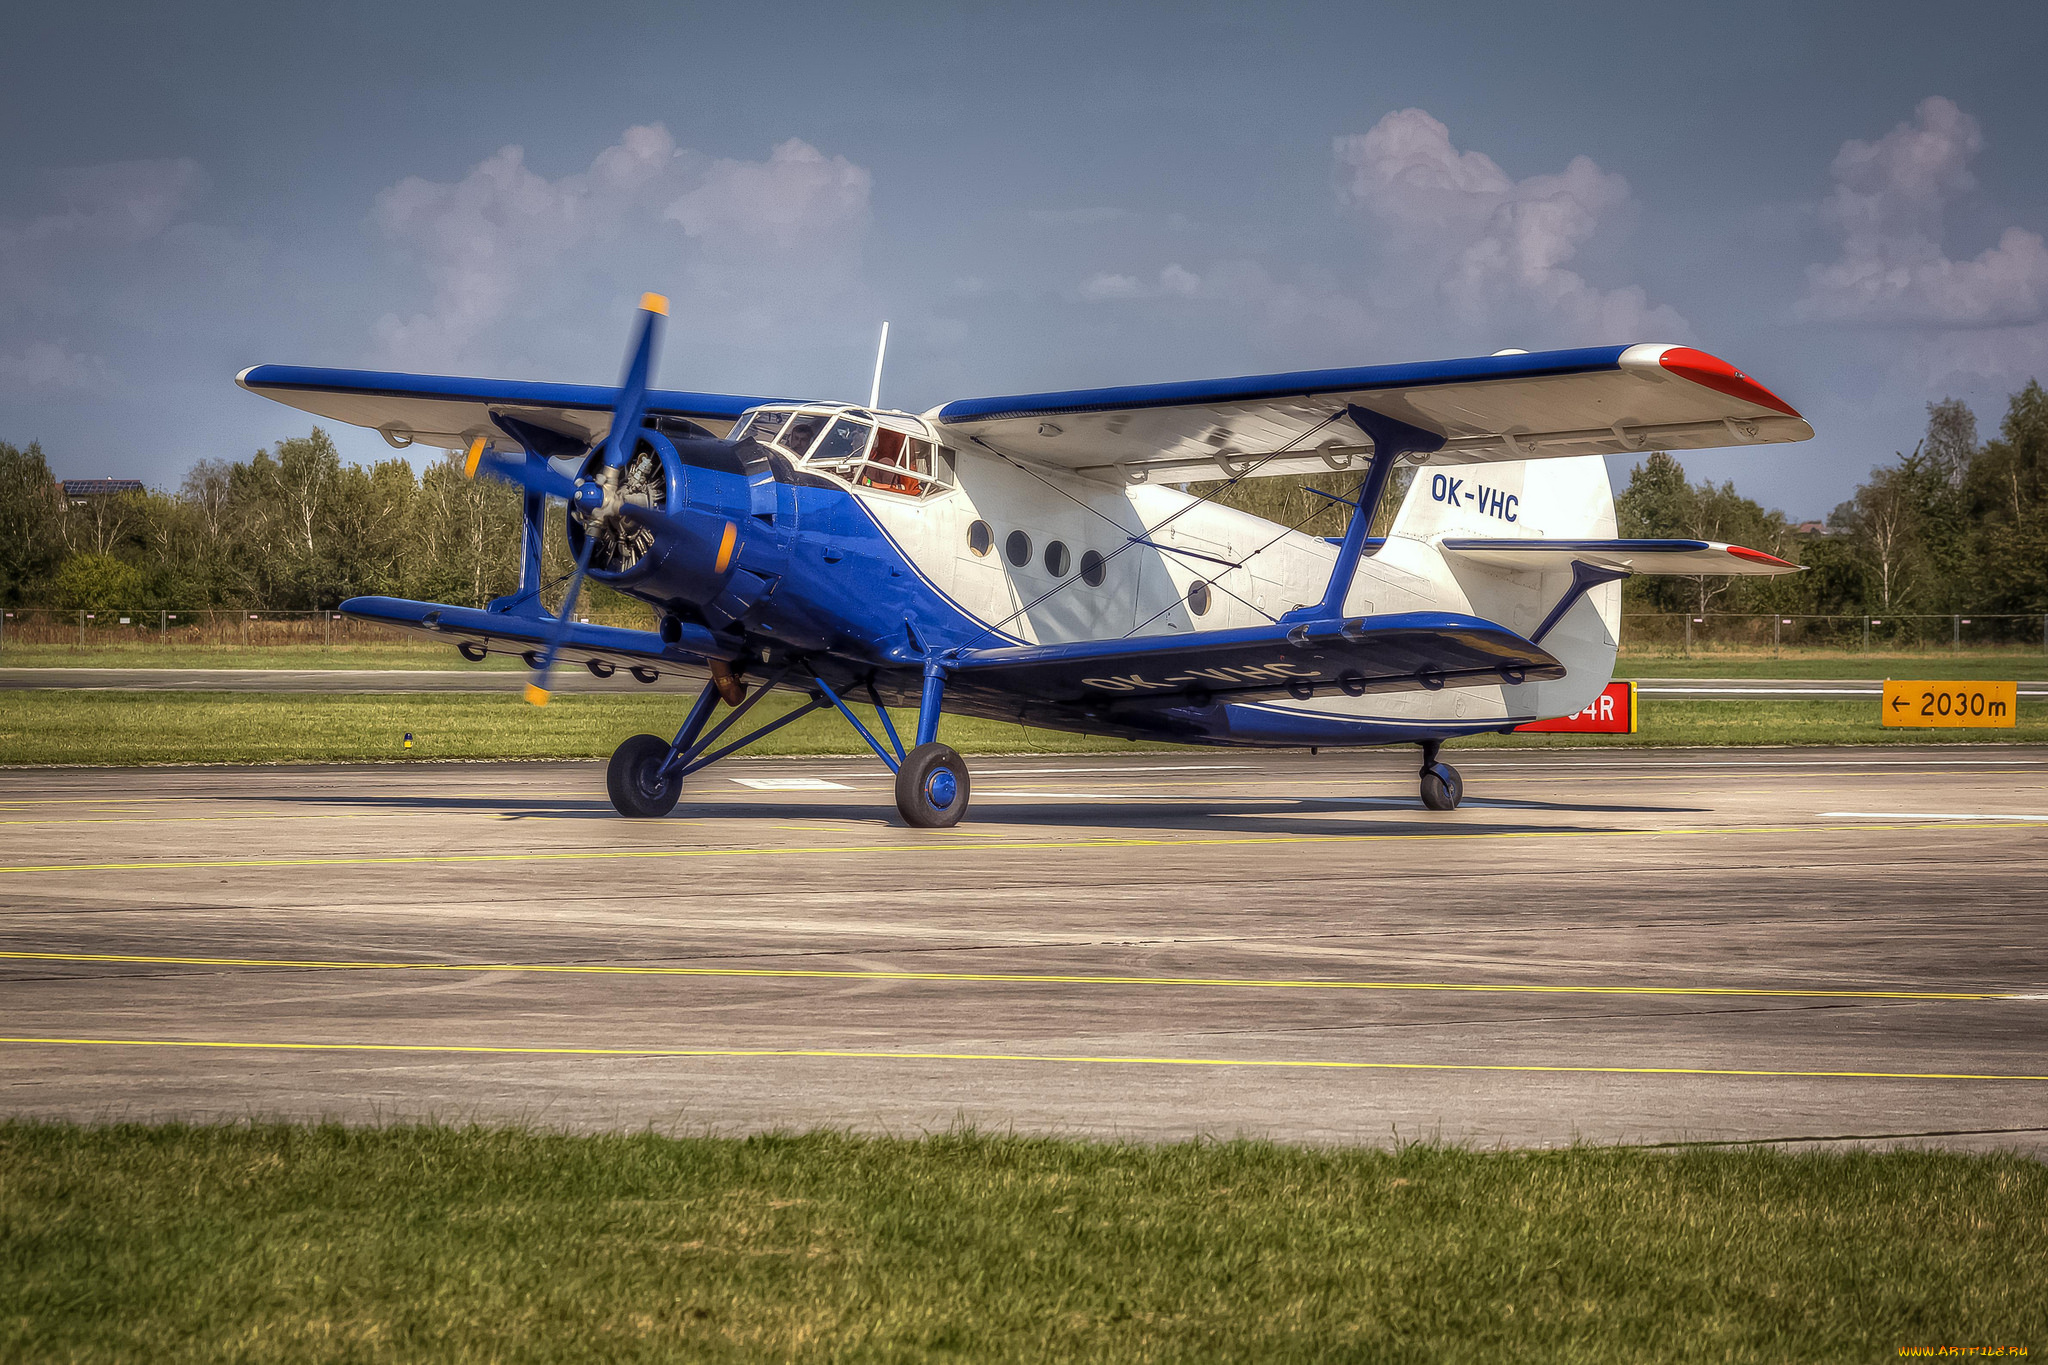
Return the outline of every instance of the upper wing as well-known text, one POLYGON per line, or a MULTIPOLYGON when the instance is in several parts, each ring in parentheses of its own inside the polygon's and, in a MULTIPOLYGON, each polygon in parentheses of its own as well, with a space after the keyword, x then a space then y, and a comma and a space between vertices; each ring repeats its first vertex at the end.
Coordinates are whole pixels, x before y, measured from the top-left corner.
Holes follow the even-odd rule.
POLYGON ((1123 701, 1161 705, 1210 698, 1245 700, 1291 691, 1302 696, 1337 687, 1349 695, 1560 678, 1565 666, 1540 647, 1498 624, 1459 613, 1424 612, 1206 632, 974 650, 947 667, 961 685, 1063 704, 1123 701))
POLYGON ((1799 572, 1802 567, 1759 551, 1724 543, 1684 539, 1627 540, 1623 539, 1587 540, 1448 538, 1438 543, 1442 552, 1493 567, 1535 571, 1564 568, 1578 561, 1640 574, 1762 576, 1799 572))
MULTIPOLYGON (((269 365, 241 371, 236 380, 242 388, 314 414, 377 430, 396 448, 418 443, 449 449, 464 449, 475 436, 485 436, 492 450, 518 454, 522 445, 493 422, 494 415, 509 416, 586 448, 606 436, 618 391, 611 387, 269 365)), ((650 415, 679 417, 701 424, 715 435, 724 435, 744 410, 771 399, 650 389, 647 402, 650 415)), ((541 454, 574 453, 566 447, 541 454)))
POLYGON ((1350 403, 1447 436, 1445 447, 1420 462, 1446 464, 1804 440, 1813 430, 1790 405, 1724 361, 1690 348, 1661 344, 1496 355, 1469 359, 955 401, 928 414, 958 443, 975 442, 1007 455, 1136 483, 1155 475, 1185 480, 1251 471, 1265 476, 1347 467, 1372 445, 1344 413, 1350 403))

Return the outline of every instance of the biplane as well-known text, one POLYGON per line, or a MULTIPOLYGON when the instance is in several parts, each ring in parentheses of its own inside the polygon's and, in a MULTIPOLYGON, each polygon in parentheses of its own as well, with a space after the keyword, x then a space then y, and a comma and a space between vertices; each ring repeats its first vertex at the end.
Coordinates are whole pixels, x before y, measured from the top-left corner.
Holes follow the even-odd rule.
POLYGON ((519 589, 480 608, 376 596, 343 602, 346 615, 444 639, 470 660, 517 652, 531 668, 527 699, 545 705, 556 668, 702 682, 674 735, 630 737, 609 760, 607 791, 622 816, 666 816, 693 775, 808 713, 835 709, 894 774, 897 809, 911 826, 950 827, 968 810, 969 769, 937 733, 946 711, 1074 732, 1201 745, 1298 748, 1414 744, 1420 747, 1419 799, 1433 811, 1458 807, 1463 780, 1439 755, 1446 741, 1580 711, 1609 683, 1616 658, 1621 581, 1633 574, 1780 574, 1798 567, 1753 549, 1697 539, 1619 539, 1603 455, 1806 440, 1813 430, 1793 407, 1729 363, 1689 346, 1637 344, 953 401, 918 414, 879 407, 879 381, 867 404, 652 389, 666 299, 644 296, 622 380, 615 388, 264 365, 240 373, 241 388, 326 418, 376 429, 389 444, 463 451, 466 470, 524 490, 519 589), (1356 496, 1317 490, 1351 510, 1341 537, 1310 535, 1221 504, 1214 493, 1247 478, 1357 473, 1356 496), (636 631, 577 620, 579 594, 593 580, 649 604, 660 626, 636 631), (573 570, 553 611, 543 603, 542 552, 549 500, 560 500, 573 570), (1397 466, 1414 473, 1384 536, 1370 533, 1397 466), (801 701, 747 729, 752 709, 778 689, 801 701), (874 707, 872 727, 848 703, 874 707))

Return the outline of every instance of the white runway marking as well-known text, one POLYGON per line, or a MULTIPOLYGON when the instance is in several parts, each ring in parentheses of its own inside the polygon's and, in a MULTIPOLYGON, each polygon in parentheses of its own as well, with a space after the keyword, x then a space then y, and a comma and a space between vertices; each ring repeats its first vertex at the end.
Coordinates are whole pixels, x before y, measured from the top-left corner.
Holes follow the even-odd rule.
POLYGON ((852 790, 845 784, 818 778, 804 777, 789 777, 785 778, 731 778, 736 784, 759 790, 782 791, 852 790))
POLYGON ((1951 820, 1966 821, 1995 820, 2048 823, 2048 815, 2007 813, 1979 814, 1944 812, 1866 812, 1834 811, 1817 813, 1817 818, 1951 820))

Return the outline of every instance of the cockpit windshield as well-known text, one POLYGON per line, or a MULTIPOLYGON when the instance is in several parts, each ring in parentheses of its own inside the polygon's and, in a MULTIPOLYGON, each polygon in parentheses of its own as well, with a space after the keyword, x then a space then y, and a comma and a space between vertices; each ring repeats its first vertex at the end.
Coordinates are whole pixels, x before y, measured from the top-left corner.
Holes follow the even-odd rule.
POLYGON ((829 419, 827 415, 814 413, 798 413, 788 424, 776 440, 786 451, 799 458, 803 457, 820 430, 829 419))
POLYGON ((858 460, 865 450, 872 428, 869 424, 846 417, 842 417, 835 421, 811 452, 807 464, 836 468, 848 465, 858 460))
POLYGON ((752 413, 734 431, 733 436, 773 445, 796 458, 804 468, 830 474, 853 485, 918 498, 952 486, 952 456, 923 435, 902 429, 906 426, 922 430, 920 419, 894 413, 877 419, 865 411, 815 411, 762 408, 752 413))

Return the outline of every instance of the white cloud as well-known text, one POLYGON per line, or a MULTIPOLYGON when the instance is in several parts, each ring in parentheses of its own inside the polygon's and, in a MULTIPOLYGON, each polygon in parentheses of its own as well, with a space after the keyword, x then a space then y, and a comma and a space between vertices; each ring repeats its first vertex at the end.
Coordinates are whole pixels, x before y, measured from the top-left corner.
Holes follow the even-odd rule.
POLYGON ((1385 271, 1375 291, 1397 308, 1415 307, 1427 298, 1448 309, 1459 333, 1479 343, 1510 337, 1517 345, 1684 339, 1691 330, 1675 309, 1651 303, 1640 287, 1600 288, 1569 266, 1596 233, 1622 219, 1634 204, 1626 181, 1580 155, 1559 172, 1514 180, 1486 154, 1453 146, 1446 126, 1422 110, 1410 108, 1385 115, 1369 132, 1334 139, 1339 202, 1362 211, 1384 234, 1385 271))
POLYGON ((1200 292, 1202 284, 1201 277, 1175 262, 1164 267, 1160 273, 1160 287, 1165 293, 1192 298, 1200 292))
POLYGON ((179 223, 208 190, 208 177, 197 162, 181 158, 114 163, 50 171, 41 178, 46 210, 31 217, 0 222, 0 307, 42 314, 67 314, 80 309, 81 283, 94 283, 95 266, 114 254, 154 242, 179 223))
POLYGON ((872 174, 841 156, 828 157, 808 143, 794 137, 774 147, 765 163, 725 159, 712 162, 697 184, 668 204, 662 218, 680 225, 688 239, 687 278, 700 306, 717 310, 750 332, 771 332, 797 315, 809 315, 815 326, 817 306, 857 283, 871 212, 872 174))
POLYGON ((1954 200, 1976 188, 1968 165, 1984 146, 1978 122, 1949 99, 1936 96, 1921 101, 1912 117, 1875 142, 1845 142, 1830 171, 1836 186, 1821 207, 1821 218, 1841 236, 1841 257, 1808 269, 1808 289, 1794 313, 1805 320, 1899 325, 1942 329, 2028 326, 2048 317, 2048 248, 2041 236, 2015 226, 2005 229, 1997 244, 1968 260, 1951 260, 1942 246, 1946 210, 1954 200))
POLYGON ((1081 298, 1093 301, 1107 301, 1142 297, 1149 291, 1135 276, 1103 272, 1091 276, 1080 285, 1079 291, 1081 298))
POLYGON ((771 324, 793 289, 841 285, 858 273, 860 244, 868 225, 871 178, 867 170, 792 138, 774 148, 766 161, 713 160, 678 146, 662 124, 631 127, 584 171, 551 180, 528 168, 521 147, 506 146, 453 183, 410 177, 377 195, 371 222, 421 263, 433 291, 429 305, 406 318, 388 313, 375 327, 387 363, 433 368, 459 363, 516 311, 597 269, 641 270, 657 288, 674 278, 700 297, 684 301, 702 308, 740 299, 739 323, 756 327, 771 324))
POLYGON ((1148 283, 1132 275, 1107 272, 1095 274, 1083 281, 1077 292, 1081 298, 1091 301, 1109 301, 1167 296, 1190 298, 1201 296, 1204 291, 1202 277, 1177 263, 1171 263, 1160 270, 1155 283, 1148 283))
POLYGON ((389 363, 430 366, 452 362, 505 316, 521 290, 558 272, 565 253, 613 235, 636 205, 644 210, 659 206, 648 201, 684 159, 664 127, 651 125, 629 128, 619 142, 601 151, 586 171, 551 181, 527 167, 522 147, 505 146, 456 182, 442 183, 411 176, 377 194, 371 219, 387 238, 405 247, 422 263, 434 290, 430 306, 406 318, 387 313, 375 326, 379 345, 389 363))
POLYGON ((76 353, 63 343, 37 340, 17 351, 0 353, 0 393, 12 398, 42 398, 105 389, 110 382, 110 373, 101 358, 76 353))
POLYGON ((1035 224, 1053 227, 1074 227, 1097 226, 1129 217, 1128 211, 1117 207, 1098 206, 1052 210, 1029 210, 1028 217, 1035 224))

